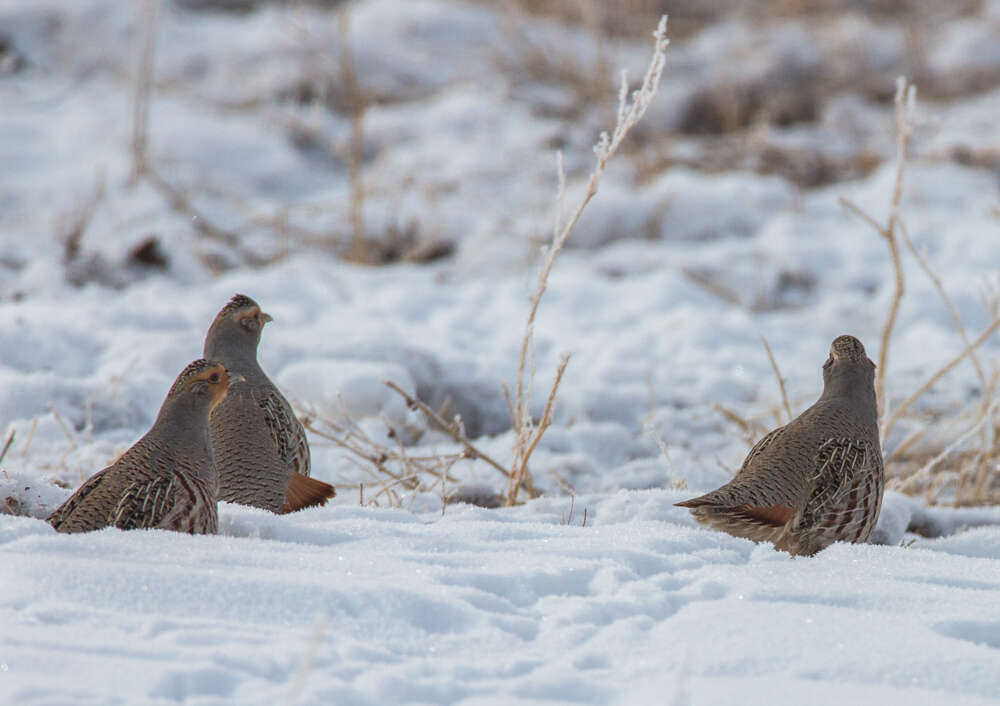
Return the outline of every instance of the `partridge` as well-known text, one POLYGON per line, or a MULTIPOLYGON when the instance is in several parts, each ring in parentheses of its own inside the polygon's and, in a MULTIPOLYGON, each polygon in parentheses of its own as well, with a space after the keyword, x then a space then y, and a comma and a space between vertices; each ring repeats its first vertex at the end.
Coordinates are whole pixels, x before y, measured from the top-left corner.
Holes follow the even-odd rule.
POLYGON ((204 356, 221 361, 228 369, 240 373, 247 381, 234 390, 213 412, 210 419, 211 438, 219 474, 219 499, 259 507, 277 513, 287 513, 311 506, 325 504, 336 492, 331 485, 310 477, 310 451, 304 429, 288 402, 262 370, 257 361, 257 349, 264 325, 273 319, 248 297, 237 293, 217 314, 207 333, 204 346, 204 356))
POLYGON ((151 429, 110 466, 93 475, 62 505, 46 519, 57 531, 65 533, 85 532, 111 526, 121 529, 162 529, 199 534, 216 534, 218 524, 216 490, 217 478, 209 435, 208 421, 211 410, 225 398, 230 384, 239 380, 239 376, 230 374, 224 366, 215 361, 200 359, 188 365, 173 383, 151 429))
POLYGON ((796 555, 812 555, 837 541, 866 542, 873 531, 880 510, 884 486, 883 464, 879 441, 874 380, 875 367, 858 339, 846 335, 835 338, 823 367, 824 389, 818 400, 793 421, 767 434, 751 450, 733 480, 710 493, 676 504, 690 509, 697 522, 739 537, 774 543, 775 548, 796 555))

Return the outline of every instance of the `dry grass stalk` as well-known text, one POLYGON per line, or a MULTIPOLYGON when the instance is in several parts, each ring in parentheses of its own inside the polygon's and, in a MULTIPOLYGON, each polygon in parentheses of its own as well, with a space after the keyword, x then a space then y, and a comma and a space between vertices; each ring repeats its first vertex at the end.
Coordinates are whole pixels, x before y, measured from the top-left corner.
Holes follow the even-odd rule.
MULTIPOLYGON (((969 429, 951 442, 939 453, 927 462, 908 480, 917 483, 930 480, 932 470, 944 459, 950 455, 974 435, 993 421, 995 411, 1000 403, 1000 399, 992 403, 969 429)), ((977 454, 981 458, 982 454, 977 454)))
POLYGON ((656 430, 652 423, 645 424, 645 430, 652 438, 659 448, 666 462, 667 468, 668 487, 679 490, 687 488, 687 482, 686 478, 677 476, 669 452, 668 447, 665 441, 656 430))
POLYGON ((567 112, 567 117, 589 109, 595 102, 600 101, 613 86, 604 30, 601 21, 601 5, 594 0, 574 0, 573 14, 591 38, 591 46, 584 56, 594 57, 593 62, 587 61, 578 52, 563 51, 549 43, 541 43, 533 38, 528 28, 534 22, 527 18, 521 3, 510 0, 501 0, 502 10, 500 28, 504 38, 503 49, 496 52, 496 61, 500 69, 509 73, 514 81, 520 81, 527 77, 537 81, 547 82, 571 88, 577 98, 567 112))
MULTIPOLYGON (((145 164, 144 175, 152 186, 157 189, 173 210, 185 216, 186 220, 204 237, 220 243, 231 249, 251 266, 261 266, 268 263, 266 259, 243 246, 237 234, 216 225, 194 206, 189 197, 185 192, 169 183, 149 162, 145 164)), ((214 261, 203 258, 204 263, 217 272, 220 267, 214 261)))
MULTIPOLYGON (((379 505, 383 499, 389 506, 398 507, 404 502, 401 491, 414 499, 418 493, 438 492, 444 494, 445 484, 459 482, 450 472, 455 463, 467 457, 465 452, 445 454, 411 455, 401 441, 397 432, 387 420, 383 419, 388 431, 388 436, 394 440, 395 446, 387 446, 371 438, 364 430, 345 414, 338 420, 319 416, 312 411, 302 417, 303 424, 311 433, 348 452, 375 481, 368 485, 369 490, 375 489, 368 497, 368 504, 379 505)), ((359 496, 364 503, 365 497, 362 483, 359 487, 359 496)))
MULTIPOLYGON (((462 446, 464 457, 472 460, 481 459, 509 479, 511 474, 505 467, 477 448, 468 438, 465 433, 460 419, 456 417, 452 422, 448 421, 417 398, 410 395, 394 382, 386 381, 386 385, 402 397, 410 409, 418 410, 441 431, 450 436, 454 441, 462 446)), ((537 495, 533 487, 528 489, 533 498, 537 495)))
MULTIPOLYGON (((570 505, 568 515, 564 514, 561 516, 562 524, 567 525, 573 524, 575 508, 575 494, 570 493, 570 505)), ((588 511, 585 506, 583 513, 582 521, 580 526, 581 528, 586 527, 588 516, 588 511)))
POLYGON ((338 29, 340 40, 340 73, 346 96, 351 119, 351 134, 347 149, 347 162, 350 193, 349 198, 349 219, 351 226, 351 241, 346 257, 350 261, 362 263, 370 262, 369 248, 364 226, 363 209, 365 193, 362 170, 364 144, 364 119, 367 106, 367 101, 361 89, 355 69, 350 37, 350 5, 346 4, 338 13, 338 29))
POLYGON ((1000 318, 995 318, 989 326, 973 341, 966 346, 963 351, 929 377, 925 382, 905 399, 892 413, 884 423, 883 440, 909 407, 937 382, 973 353, 975 349, 988 339, 1000 326, 1000 318))
MULTIPOLYGON (((941 280, 933 270, 926 258, 914 245, 909 236, 908 230, 900 220, 900 232, 903 241, 907 248, 916 260, 921 268, 931 281, 943 303, 948 311, 956 331, 961 337, 966 347, 970 346, 970 340, 964 326, 956 309, 945 291, 941 280)), ((987 389, 987 379, 981 363, 975 353, 971 353, 970 358, 983 389, 987 389)))
MULTIPOLYGON (((908 84, 905 78, 898 77, 895 99, 895 113, 897 133, 895 175, 889 213, 883 225, 851 201, 841 198, 841 204, 871 225, 884 239, 890 252, 894 278, 894 291, 881 333, 880 347, 875 380, 875 386, 880 418, 884 420, 886 413, 885 380, 889 347, 900 304, 905 291, 904 279, 897 236, 897 226, 899 222, 899 210, 908 143, 913 134, 916 93, 915 86, 908 84)), ((887 431, 883 424, 881 435, 882 442, 886 439, 887 431)))
POLYGON ((623 71, 619 97, 616 125, 610 136, 604 131, 595 147, 596 162, 580 201, 567 220, 563 221, 562 216, 565 191, 565 178, 559 158, 558 163, 559 189, 556 202, 557 212, 553 230, 553 237, 539 272, 535 292, 531 299, 520 350, 513 399, 508 396, 515 442, 510 484, 507 499, 508 505, 516 504, 519 490, 522 484, 530 484, 529 458, 551 420, 551 413, 561 380, 568 361, 568 355, 562 358, 540 422, 536 426, 530 414, 530 388, 534 373, 528 366, 529 359, 533 354, 533 332, 537 311, 557 256, 563 247, 586 206, 597 192, 599 182, 608 162, 618 149, 629 132, 642 118, 655 95, 665 63, 667 17, 663 15, 654 34, 655 41, 653 55, 641 86, 629 96, 627 79, 623 71))
POLYGON ((726 419, 740 428, 743 436, 747 441, 751 445, 764 434, 770 430, 767 427, 755 419, 746 417, 719 403, 715 403, 712 408, 726 419))
POLYGON ((771 365, 779 387, 783 408, 786 416, 785 423, 790 422, 793 418, 793 416, 787 395, 784 378, 781 376, 780 371, 775 358, 767 340, 764 336, 761 336, 761 341, 764 347, 771 365))
POLYGON ((33 417, 31 425, 29 429, 28 436, 22 449, 19 457, 22 459, 26 458, 38 425, 38 417, 33 417))
POLYGON ((1 464, 13 442, 15 437, 15 430, 12 429, 8 435, 8 436, 3 447, 0 451, 0 462, 1 464))
POLYGON ((99 205, 103 202, 106 195, 106 185, 103 173, 98 173, 95 182, 94 190, 82 206, 77 209, 74 214, 67 219, 71 222, 64 232, 63 259, 65 263, 69 263, 76 259, 81 253, 82 247, 81 243, 99 205))
MULTIPOLYGON (((536 424, 529 418, 521 417, 522 425, 515 428, 515 440, 514 461, 511 471, 507 499, 508 505, 516 504, 519 489, 524 485, 531 493, 533 482, 528 466, 528 461, 544 434, 551 424, 556 396, 570 358, 569 354, 562 354, 555 378, 546 401, 541 419, 536 424)), ((527 404, 523 410, 527 414, 527 404)))
POLYGON ((155 56, 158 0, 145 0, 141 6, 139 23, 142 29, 142 40, 135 79, 135 87, 133 107, 133 132, 131 142, 132 167, 131 182, 135 183, 144 175, 148 166, 149 108, 153 84, 153 73, 155 56))

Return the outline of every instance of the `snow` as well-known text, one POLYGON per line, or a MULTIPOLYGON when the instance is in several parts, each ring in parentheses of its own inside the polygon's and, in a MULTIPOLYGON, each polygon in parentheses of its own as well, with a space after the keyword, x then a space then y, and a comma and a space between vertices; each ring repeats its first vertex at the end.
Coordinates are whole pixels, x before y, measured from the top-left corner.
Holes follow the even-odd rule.
POLYGON ((107 530, 85 537, 56 536, 42 523, 24 518, 0 517, 5 568, 10 572, 2 598, 6 692, 11 703, 98 702, 114 693, 125 701, 235 703, 719 703, 740 692, 749 703, 779 702, 790 693, 828 704, 895 698, 914 703, 990 704, 1000 689, 997 624, 1000 607, 999 533, 995 528, 976 537, 982 558, 936 546, 957 538, 923 541, 909 548, 837 545, 810 560, 794 559, 765 547, 695 528, 685 512, 670 505, 684 494, 652 489, 577 498, 575 508, 588 507, 586 528, 578 514, 565 525, 566 499, 539 501, 524 508, 496 511, 457 505, 433 522, 401 510, 341 506, 280 517, 224 504, 218 538, 107 530))
MULTIPOLYGON (((637 79, 648 57, 649 38, 596 41, 587 29, 528 14, 512 19, 491 3, 369 1, 351 9, 351 44, 358 79, 375 100, 363 122, 364 226, 375 244, 409 233, 420 242, 449 243, 454 254, 434 262, 360 266, 339 259, 350 237, 347 144, 352 130, 338 78, 341 37, 335 15, 320 5, 263 3, 246 13, 190 11, 191 0, 160 5, 150 133, 151 162, 205 220, 237 234, 239 249, 199 233, 196 221, 146 181, 130 184, 131 101, 139 3, 0 1, 0 97, 0 445, 14 432, 0 476, 0 703, 592 704, 996 703, 1000 691, 1000 514, 996 507, 927 507, 922 499, 888 491, 873 545, 836 545, 807 560, 698 527, 675 502, 725 482, 747 453, 747 438, 715 408, 721 404, 766 429, 775 425, 778 388, 759 336, 771 344, 796 412, 815 400, 830 340, 852 332, 875 354, 894 285, 885 245, 869 225, 842 209, 841 196, 884 219, 895 179, 890 94, 908 49, 902 26, 853 13, 818 25, 794 18, 758 23, 734 13, 672 43, 658 99, 608 172, 552 273, 536 322, 531 411, 540 415, 561 354, 572 354, 549 428, 531 459, 540 497, 513 508, 486 509, 452 501, 504 493, 507 480, 484 461, 462 458, 447 470, 456 479, 387 498, 369 465, 312 432, 313 475, 339 488, 332 505, 283 517, 222 503, 219 536, 193 537, 155 531, 58 536, 41 519, 147 430, 176 372, 200 354, 207 324, 234 292, 252 295, 272 317, 259 350, 262 366, 312 422, 354 425, 371 440, 415 457, 456 455, 460 447, 382 383, 389 379, 433 408, 457 415, 477 448, 506 465, 514 442, 502 385, 512 385, 541 246, 550 238, 556 186, 554 150, 562 149, 572 205, 587 179, 596 135, 614 119, 614 87, 603 106, 593 95, 596 52, 637 79), (700 134, 689 122, 724 85, 740 97, 806 92, 829 89, 811 120, 754 124, 738 135, 700 134), (841 164, 845 181, 763 169, 776 148, 812 163, 841 164), (146 265, 128 254, 154 236, 167 266, 146 265), (78 253, 67 252, 67 236, 81 226, 78 253)), ((990 323, 982 299, 1000 272, 994 31, 996 2, 979 17, 948 17, 930 31, 927 84, 900 211, 913 242, 931 261, 971 337, 990 323)), ((889 358, 887 388, 894 406, 964 347, 932 283, 905 252, 906 287, 889 358)), ((974 367, 964 362, 918 403, 887 440, 886 452, 937 420, 961 433, 962 410, 984 394, 974 367)), ((989 376, 1000 353, 995 335, 978 354, 989 376)))

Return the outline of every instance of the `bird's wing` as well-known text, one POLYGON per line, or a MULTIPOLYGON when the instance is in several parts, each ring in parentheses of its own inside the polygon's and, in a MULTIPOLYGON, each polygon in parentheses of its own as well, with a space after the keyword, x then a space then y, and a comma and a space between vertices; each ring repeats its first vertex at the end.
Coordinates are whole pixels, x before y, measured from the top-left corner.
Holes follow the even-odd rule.
POLYGON ((881 455, 868 440, 846 437, 834 437, 823 442, 818 450, 815 461, 815 472, 809 479, 810 495, 802 514, 801 524, 809 526, 824 509, 837 505, 855 484, 856 479, 872 471, 877 472, 881 469, 882 460, 881 455))
POLYGON ((190 532, 215 532, 217 528, 217 514, 214 495, 205 482, 183 472, 158 473, 155 477, 135 480, 127 485, 114 511, 113 525, 123 530, 156 528, 190 532))
POLYGON ((276 390, 272 389, 265 394, 257 396, 258 404, 263 411, 265 420, 274 440, 279 456, 289 470, 307 477, 310 473, 310 452, 304 428, 285 399, 276 390))
POLYGON ((762 452, 783 435, 787 428, 783 426, 773 430, 760 439, 751 449, 747 455, 741 467, 740 472, 742 472, 753 469, 754 461, 762 452))
POLYGON ((758 441, 751 449, 743 463, 740 470, 730 482, 704 495, 675 504, 679 506, 691 508, 706 507, 724 508, 725 512, 732 514, 738 514, 749 522, 760 523, 781 527, 792 516, 794 509, 786 497, 787 493, 775 492, 773 484, 762 485, 753 478, 772 469, 757 462, 763 452, 784 435, 787 427, 781 427, 770 432, 758 441))
POLYGON ((106 489, 109 467, 93 475, 76 490, 71 497, 52 513, 48 517, 46 521, 58 531, 84 531, 88 529, 96 529, 110 524, 110 514, 111 505, 108 506, 107 518, 98 506, 93 507, 91 512, 85 514, 94 516, 87 518, 75 518, 77 522, 67 522, 73 517, 74 511, 90 498, 93 502, 93 496, 99 495, 101 491, 106 489), (81 519, 90 519, 90 522, 81 522, 81 519))
POLYGON ((125 488, 114 511, 113 525, 123 530, 156 528, 174 506, 178 475, 171 473, 131 481, 125 488))

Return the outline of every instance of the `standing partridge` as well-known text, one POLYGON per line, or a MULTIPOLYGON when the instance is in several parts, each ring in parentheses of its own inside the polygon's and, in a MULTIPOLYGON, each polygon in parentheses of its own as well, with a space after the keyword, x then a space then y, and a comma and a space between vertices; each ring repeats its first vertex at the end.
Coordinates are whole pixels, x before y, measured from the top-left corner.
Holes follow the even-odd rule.
POLYGON ((224 366, 214 361, 199 359, 188 365, 173 383, 151 429, 110 466, 90 477, 69 499, 46 519, 58 532, 69 533, 84 532, 112 526, 122 529, 163 529, 199 534, 216 533, 218 524, 216 490, 217 478, 209 435, 208 421, 211 410, 225 398, 230 384, 240 379, 238 375, 230 375, 224 366))
POLYGON ((690 509, 697 522, 739 537, 774 543, 775 548, 796 555, 812 555, 837 541, 866 542, 873 531, 880 509, 884 485, 883 464, 879 441, 873 365, 860 341, 846 334, 833 340, 829 357, 823 366, 824 389, 817 402, 791 422, 767 434, 752 448, 738 473, 729 483, 705 495, 676 504, 690 509))
POLYGON ((272 319, 249 297, 237 293, 217 314, 206 335, 204 355, 222 361, 227 368, 243 375, 247 382, 236 389, 212 413, 210 421, 211 438, 219 473, 219 499, 259 507, 277 513, 287 513, 311 506, 325 504, 336 492, 331 485, 310 477, 310 452, 304 429, 287 401, 261 369, 257 360, 257 350, 263 326, 272 319))

